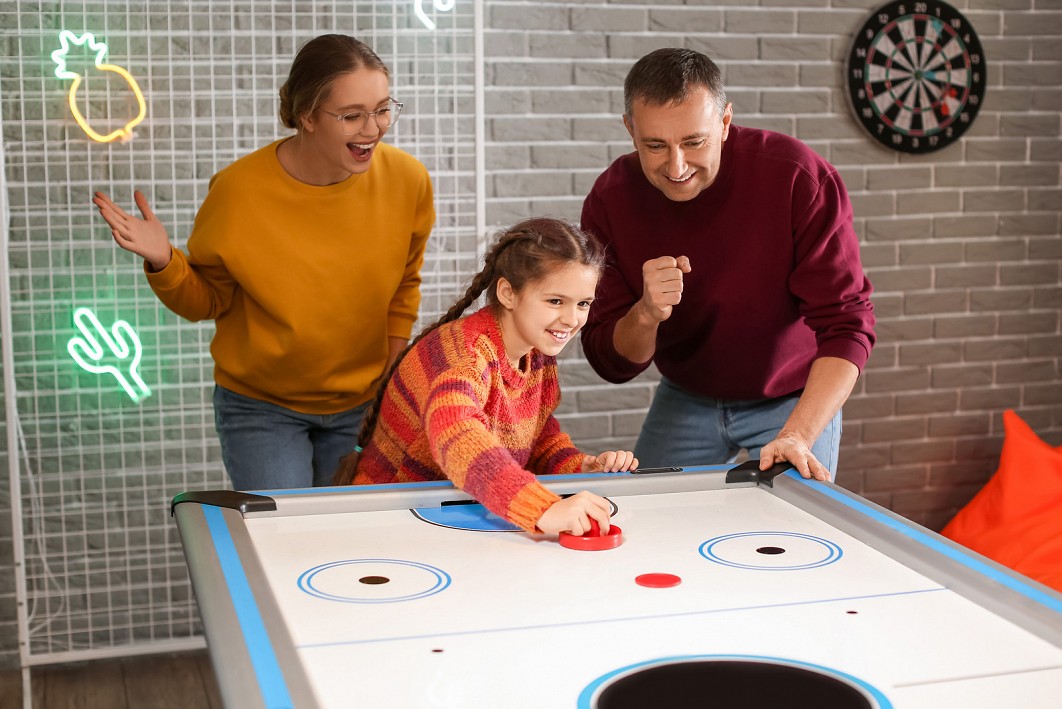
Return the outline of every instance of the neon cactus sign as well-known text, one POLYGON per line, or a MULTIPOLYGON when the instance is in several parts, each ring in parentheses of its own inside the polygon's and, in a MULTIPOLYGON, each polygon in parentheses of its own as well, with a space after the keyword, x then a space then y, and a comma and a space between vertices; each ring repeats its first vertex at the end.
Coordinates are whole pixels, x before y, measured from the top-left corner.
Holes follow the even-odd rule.
POLYGON ((129 324, 123 320, 115 321, 108 332, 90 308, 81 307, 74 312, 74 323, 83 336, 71 338, 67 344, 68 353, 83 370, 93 373, 113 375, 129 397, 137 403, 151 395, 151 390, 140 376, 138 369, 142 355, 142 348, 140 340, 129 324), (101 345, 101 341, 106 345, 107 351, 101 345))
POLYGON ((138 83, 127 70, 117 65, 104 63, 108 49, 105 43, 97 41, 91 32, 78 36, 64 29, 59 36, 61 47, 50 54, 57 66, 55 73, 59 79, 73 79, 68 94, 68 101, 72 114, 79 125, 89 137, 98 142, 110 142, 120 138, 123 143, 133 139, 132 129, 146 117, 146 105, 138 83), (117 73, 126 81, 133 92, 138 104, 138 114, 122 127, 103 136, 91 128, 77 106, 76 94, 83 78, 81 75, 67 69, 66 59, 72 45, 86 46, 95 53, 95 67, 101 71, 117 73))

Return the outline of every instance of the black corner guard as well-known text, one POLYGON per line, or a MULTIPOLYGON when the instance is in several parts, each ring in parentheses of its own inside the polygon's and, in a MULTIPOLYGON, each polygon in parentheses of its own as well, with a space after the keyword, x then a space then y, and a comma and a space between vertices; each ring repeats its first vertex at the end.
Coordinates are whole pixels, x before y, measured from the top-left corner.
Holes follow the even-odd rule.
POLYGON ((792 468, 791 464, 787 462, 778 463, 765 471, 759 470, 759 459, 751 459, 727 471, 725 483, 741 483, 754 482, 758 484, 764 484, 769 487, 773 487, 773 481, 775 477, 792 468))
POLYGON ((268 496, 230 490, 214 490, 210 491, 192 491, 181 493, 174 497, 171 504, 171 517, 178 504, 189 502, 238 510, 242 515, 250 512, 273 511, 277 509, 275 500, 268 496))

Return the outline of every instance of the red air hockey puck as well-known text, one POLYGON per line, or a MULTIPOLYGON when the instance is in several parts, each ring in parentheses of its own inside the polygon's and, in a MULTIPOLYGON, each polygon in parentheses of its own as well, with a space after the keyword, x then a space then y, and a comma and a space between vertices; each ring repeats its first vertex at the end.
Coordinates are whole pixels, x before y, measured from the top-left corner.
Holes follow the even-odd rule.
POLYGON ((611 525, 607 534, 602 535, 596 522, 591 519, 591 531, 584 535, 575 535, 565 532, 561 532, 558 537, 559 543, 566 548, 585 551, 595 551, 613 549, 623 544, 622 529, 615 525, 611 525))
POLYGON ((635 578, 635 582, 639 585, 651 588, 668 588, 676 586, 681 583, 681 578, 673 574, 661 573, 648 573, 640 575, 635 578))

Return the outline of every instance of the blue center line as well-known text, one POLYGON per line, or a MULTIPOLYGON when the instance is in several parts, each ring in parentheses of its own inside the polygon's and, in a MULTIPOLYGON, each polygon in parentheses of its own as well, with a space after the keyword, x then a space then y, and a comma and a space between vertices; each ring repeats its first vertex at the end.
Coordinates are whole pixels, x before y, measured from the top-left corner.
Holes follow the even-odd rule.
POLYGON ((892 593, 874 594, 803 601, 688 611, 676 613, 599 619, 524 626, 515 626, 411 635, 300 644, 296 646, 300 650, 305 649, 428 639, 511 632, 516 632, 597 625, 607 623, 619 623, 701 616, 723 613, 806 606, 833 603, 905 596, 948 591, 941 587, 892 593))
POLYGON ((1019 669, 963 675, 945 679, 937 679, 913 681, 894 684, 894 688, 899 689, 929 685, 936 685, 960 682, 966 682, 971 680, 986 679, 1044 672, 1051 672, 1062 669, 1062 665, 1053 664, 1050 665, 1019 669))

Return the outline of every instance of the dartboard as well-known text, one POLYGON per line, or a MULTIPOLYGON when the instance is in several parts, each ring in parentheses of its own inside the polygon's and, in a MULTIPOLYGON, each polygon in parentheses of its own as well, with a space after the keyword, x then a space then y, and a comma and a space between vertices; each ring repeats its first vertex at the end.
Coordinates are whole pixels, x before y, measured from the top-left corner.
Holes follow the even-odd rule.
POLYGON ((938 0, 895 0, 872 12, 855 36, 847 60, 849 94, 857 119, 878 142, 894 150, 910 153, 925 153, 941 149, 958 139, 972 124, 984 97, 986 77, 985 61, 979 39, 967 19, 955 8, 938 0))

